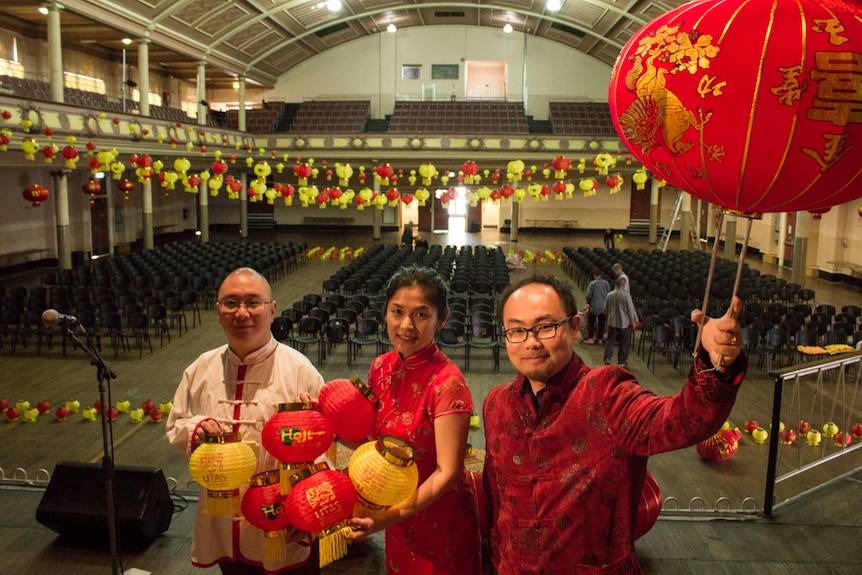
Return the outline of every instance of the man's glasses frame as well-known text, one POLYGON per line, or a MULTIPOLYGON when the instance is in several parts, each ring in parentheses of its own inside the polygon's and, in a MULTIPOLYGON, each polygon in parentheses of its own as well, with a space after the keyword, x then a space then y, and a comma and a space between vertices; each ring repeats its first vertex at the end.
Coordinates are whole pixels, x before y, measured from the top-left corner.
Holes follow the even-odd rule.
POLYGON ((532 333, 537 340, 551 339, 555 337, 559 327, 571 320, 574 315, 571 315, 557 322, 537 324, 528 328, 520 327, 505 329, 502 332, 507 341, 511 343, 525 343, 529 337, 529 333, 532 333))
POLYGON ((229 298, 223 300, 219 300, 216 302, 219 306, 221 310, 230 313, 236 313, 241 307, 245 307, 248 312, 253 312, 261 310, 266 305, 272 303, 272 301, 256 300, 248 300, 246 301, 229 298))

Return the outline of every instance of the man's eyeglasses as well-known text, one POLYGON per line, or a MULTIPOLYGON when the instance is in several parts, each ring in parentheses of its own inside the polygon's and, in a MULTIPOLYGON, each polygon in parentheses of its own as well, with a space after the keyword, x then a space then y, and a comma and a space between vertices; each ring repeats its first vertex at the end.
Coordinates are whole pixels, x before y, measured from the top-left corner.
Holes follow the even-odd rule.
POLYGON ((569 316, 558 322, 550 323, 538 324, 528 328, 518 327, 516 328, 504 329, 502 333, 510 343, 522 343, 528 340, 529 333, 533 333, 536 339, 541 340, 554 338, 558 328, 562 325, 570 321, 573 316, 569 316))
POLYGON ((265 305, 273 302, 270 301, 252 300, 244 301, 233 299, 227 299, 218 301, 217 303, 223 311, 230 312, 237 312, 241 306, 245 307, 247 311, 251 312, 259 310, 265 305))

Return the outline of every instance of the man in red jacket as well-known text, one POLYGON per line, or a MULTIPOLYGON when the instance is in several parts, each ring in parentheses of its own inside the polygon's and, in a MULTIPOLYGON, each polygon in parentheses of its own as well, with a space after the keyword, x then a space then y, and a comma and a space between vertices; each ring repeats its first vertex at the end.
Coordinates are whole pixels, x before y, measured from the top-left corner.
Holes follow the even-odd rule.
MULTIPOLYGON (((572 290, 558 278, 535 276, 509 287, 501 296, 500 307, 508 357, 519 373, 514 381, 493 389, 483 404, 487 454, 484 473, 492 562, 498 575, 609 573, 640 573, 633 541, 637 512, 649 455, 693 445, 717 432, 730 412, 748 364, 741 350, 741 327, 731 316, 713 320, 696 311, 692 320, 703 323, 702 344, 687 380, 678 394, 662 398, 643 388, 629 371, 619 366, 588 367, 572 349, 579 332, 579 318, 572 290)), ((737 298, 732 304, 737 316, 742 306, 737 298)))

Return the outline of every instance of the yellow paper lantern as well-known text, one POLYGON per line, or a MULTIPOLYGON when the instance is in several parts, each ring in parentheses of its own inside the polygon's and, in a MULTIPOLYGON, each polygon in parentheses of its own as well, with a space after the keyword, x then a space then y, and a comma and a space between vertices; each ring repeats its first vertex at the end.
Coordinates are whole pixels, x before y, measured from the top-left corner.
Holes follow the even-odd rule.
POLYGON ((255 454, 249 445, 241 442, 238 433, 206 434, 203 443, 192 453, 189 463, 189 467, 192 477, 207 490, 207 511, 209 516, 234 516, 240 512, 239 488, 248 482, 254 473, 257 465, 255 454))
POLYGON ((405 441, 393 435, 383 435, 375 441, 368 442, 359 447, 351 456, 348 467, 348 474, 361 500, 371 508, 386 508, 407 499, 415 490, 418 484, 418 470, 415 464, 415 450, 405 441))
POLYGON ((642 190, 645 188, 645 184, 648 179, 648 176, 645 169, 638 169, 632 176, 632 180, 635 182, 637 190, 642 190))

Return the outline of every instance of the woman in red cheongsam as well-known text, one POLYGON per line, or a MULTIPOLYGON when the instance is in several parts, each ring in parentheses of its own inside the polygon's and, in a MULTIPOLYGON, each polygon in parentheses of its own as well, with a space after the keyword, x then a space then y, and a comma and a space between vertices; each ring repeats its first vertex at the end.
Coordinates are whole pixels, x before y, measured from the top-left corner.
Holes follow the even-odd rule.
POLYGON ((362 540, 375 531, 386 530, 386 572, 410 575, 478 575, 481 571, 478 518, 464 470, 464 462, 470 416, 473 410, 472 398, 460 370, 434 343, 435 332, 444 325, 448 315, 446 285, 435 272, 427 268, 410 267, 401 269, 389 282, 386 289, 385 319, 389 337, 395 349, 376 358, 369 371, 368 384, 380 400, 377 418, 373 433, 375 437, 386 434, 402 438, 414 446, 420 483, 411 497, 396 505, 351 521, 356 533, 355 540, 362 540))

